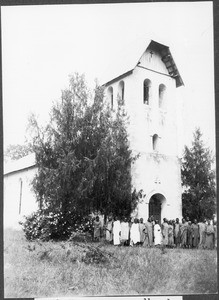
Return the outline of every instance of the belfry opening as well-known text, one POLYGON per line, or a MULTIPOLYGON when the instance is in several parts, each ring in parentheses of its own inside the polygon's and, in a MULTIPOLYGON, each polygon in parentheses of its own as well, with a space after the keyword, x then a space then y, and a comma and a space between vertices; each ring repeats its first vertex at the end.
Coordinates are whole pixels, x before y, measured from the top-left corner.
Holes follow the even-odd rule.
POLYGON ((153 195, 152 195, 149 202, 149 217, 153 216, 154 218, 154 220, 158 220, 159 224, 161 224, 162 212, 162 204, 164 203, 165 199, 165 198, 162 194, 158 193, 157 193, 153 195))

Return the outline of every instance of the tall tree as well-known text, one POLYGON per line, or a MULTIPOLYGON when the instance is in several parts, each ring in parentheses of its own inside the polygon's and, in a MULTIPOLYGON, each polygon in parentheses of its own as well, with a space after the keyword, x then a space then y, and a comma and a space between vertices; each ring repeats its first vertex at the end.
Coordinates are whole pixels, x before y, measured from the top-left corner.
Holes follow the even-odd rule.
POLYGON ((198 127, 193 135, 194 139, 192 143, 192 147, 189 149, 186 145, 182 164, 182 183, 184 190, 182 197, 183 211, 183 216, 188 216, 192 219, 197 218, 197 219, 206 218, 212 218, 215 212, 216 208, 216 194, 215 173, 212 169, 212 164, 214 161, 213 156, 210 150, 204 146, 202 138, 202 133, 198 127))
POLYGON ((62 92, 62 100, 52 106, 50 123, 44 128, 40 127, 35 117, 31 116, 29 124, 32 135, 32 146, 36 154, 36 159, 38 167, 38 172, 33 182, 34 189, 42 210, 62 213, 63 218, 71 211, 81 214, 88 214, 93 211, 98 211, 107 216, 110 212, 117 216, 128 215, 136 207, 139 195, 131 185, 131 165, 135 160, 129 148, 128 139, 126 128, 127 124, 127 116, 122 102, 118 99, 118 108, 113 112, 104 100, 103 88, 97 86, 93 98, 86 85, 84 76, 77 73, 70 77, 69 89, 62 92))

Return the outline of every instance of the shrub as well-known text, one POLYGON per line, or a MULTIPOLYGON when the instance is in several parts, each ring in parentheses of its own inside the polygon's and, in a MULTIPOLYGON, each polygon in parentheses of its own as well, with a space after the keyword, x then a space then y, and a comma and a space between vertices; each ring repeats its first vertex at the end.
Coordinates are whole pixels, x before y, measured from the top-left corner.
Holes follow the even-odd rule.
POLYGON ((41 239, 44 240, 63 240, 67 239, 71 236, 73 232, 82 233, 92 234, 93 230, 92 221, 91 217, 85 216, 79 214, 74 211, 68 211, 64 216, 62 212, 47 212, 39 210, 30 215, 25 217, 25 221, 20 223, 22 225, 25 236, 27 240, 41 239))

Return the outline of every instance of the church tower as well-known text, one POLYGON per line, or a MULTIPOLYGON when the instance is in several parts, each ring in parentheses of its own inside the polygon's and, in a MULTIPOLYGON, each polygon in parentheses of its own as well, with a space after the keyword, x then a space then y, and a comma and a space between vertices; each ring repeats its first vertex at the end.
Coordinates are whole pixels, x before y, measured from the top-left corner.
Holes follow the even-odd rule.
POLYGON ((150 39, 144 49, 141 49, 141 56, 130 58, 130 62, 125 68, 121 69, 121 73, 117 76, 108 81, 105 85, 105 94, 112 107, 116 105, 117 98, 118 94, 124 101, 130 122, 128 130, 130 139, 130 146, 134 154, 140 153, 140 156, 132 167, 132 181, 137 190, 143 189, 143 196, 135 213, 139 218, 142 217, 146 221, 148 217, 152 215, 161 223, 163 218, 171 219, 182 218, 181 181, 180 160, 178 156, 178 130, 177 107, 176 89, 184 84, 183 82, 170 51, 168 47, 150 39))

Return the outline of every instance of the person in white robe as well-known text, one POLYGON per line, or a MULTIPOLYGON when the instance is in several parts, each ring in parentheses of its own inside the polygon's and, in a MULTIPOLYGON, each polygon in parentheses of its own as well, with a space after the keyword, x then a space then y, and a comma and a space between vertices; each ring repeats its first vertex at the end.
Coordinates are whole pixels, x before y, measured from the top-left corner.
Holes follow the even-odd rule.
POLYGON ((124 219, 121 223, 121 244, 127 244, 129 237, 129 223, 128 223, 126 218, 124 218, 124 219))
POLYGON ((157 246, 162 244, 162 235, 161 228, 158 222, 158 220, 155 220, 154 231, 154 245, 157 246))
POLYGON ((113 227, 113 241, 114 245, 120 245, 120 240, 121 230, 121 226, 120 222, 117 218, 117 217, 114 218, 113 227))
POLYGON ((131 227, 130 234, 130 245, 137 245, 140 241, 140 235, 139 226, 137 218, 136 219, 135 217, 134 222, 131 227))

